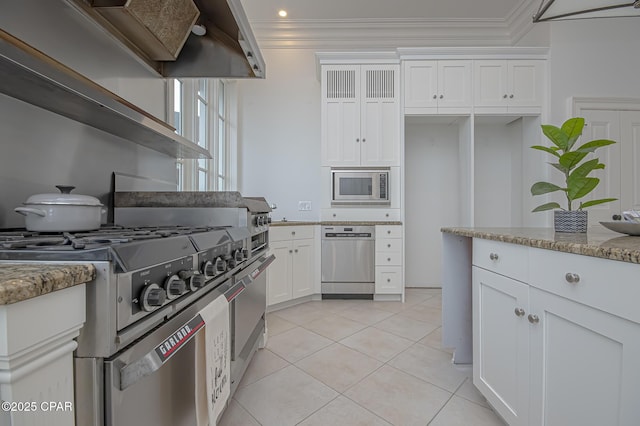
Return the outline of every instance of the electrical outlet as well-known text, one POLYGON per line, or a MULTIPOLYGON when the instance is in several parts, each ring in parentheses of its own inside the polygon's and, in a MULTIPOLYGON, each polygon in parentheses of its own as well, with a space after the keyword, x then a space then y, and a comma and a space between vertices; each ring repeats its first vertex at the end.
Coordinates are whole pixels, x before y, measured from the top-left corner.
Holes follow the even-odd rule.
POLYGON ((299 201, 298 206, 298 210, 301 211, 310 211, 311 209, 311 201, 299 201))

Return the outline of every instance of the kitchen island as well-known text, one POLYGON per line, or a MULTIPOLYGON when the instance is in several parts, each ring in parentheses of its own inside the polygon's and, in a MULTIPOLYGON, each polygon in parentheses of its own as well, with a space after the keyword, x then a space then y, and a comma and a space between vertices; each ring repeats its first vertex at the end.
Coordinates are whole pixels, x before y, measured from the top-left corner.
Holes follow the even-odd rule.
POLYGON ((640 356, 640 312, 637 308, 640 292, 637 282, 640 271, 640 238, 594 229, 585 234, 554 233, 552 229, 520 228, 443 228, 443 345, 455 348, 454 362, 474 365, 474 384, 509 425, 548 424, 591 424, 640 425, 640 408, 634 401, 640 390, 640 369, 636 361, 640 356))
POLYGON ((0 265, 0 398, 2 405, 0 412, 0 424, 66 426, 75 424, 73 366, 72 355, 77 346, 75 339, 85 321, 85 283, 92 281, 97 273, 92 264, 68 264, 4 263, 0 265))

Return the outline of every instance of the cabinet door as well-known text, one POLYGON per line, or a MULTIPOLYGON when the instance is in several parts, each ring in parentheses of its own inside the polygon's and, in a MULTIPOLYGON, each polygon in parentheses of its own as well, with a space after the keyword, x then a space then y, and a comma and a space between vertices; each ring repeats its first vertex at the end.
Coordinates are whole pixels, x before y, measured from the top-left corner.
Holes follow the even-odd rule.
POLYGON ((472 270, 473 344, 473 383, 483 394, 494 408, 511 426, 528 424, 529 395, 528 387, 529 379, 529 324, 526 317, 528 313, 528 285, 474 266, 472 270))
POLYGON ((491 108, 491 112, 506 112, 507 108, 508 91, 507 84, 507 61, 501 60, 479 60, 474 62, 474 106, 482 108, 491 108))
POLYGON ((537 315, 539 322, 531 325, 531 425, 640 425, 640 405, 637 400, 640 390, 640 325, 604 312, 534 288, 530 292, 531 313, 537 315))
POLYGON ((271 251, 276 257, 275 261, 271 264, 267 270, 267 304, 272 305, 292 299, 292 288, 291 284, 292 270, 292 241, 277 241, 269 243, 271 251))
POLYGON ((457 60, 453 61, 438 61, 438 113, 448 112, 442 109, 454 108, 470 110, 472 102, 471 81, 471 61, 457 60))
POLYGON ((544 91, 543 84, 545 83, 543 61, 537 60, 512 60, 507 62, 508 86, 509 108, 509 112, 537 112, 541 111, 543 101, 544 91))
POLYGON ((292 268, 292 298, 297 298, 313 294, 314 284, 314 265, 315 260, 314 239, 294 241, 293 245, 292 268))
MULTIPOLYGON (((435 113, 437 106, 438 81, 437 77, 438 69, 437 61, 406 61, 404 64, 404 106, 406 109, 417 108, 432 108, 435 113)), ((404 112, 410 114, 410 109, 404 112)))
POLYGON ((362 96, 361 111, 362 119, 361 123, 360 154, 361 166, 400 166, 400 114, 398 93, 399 89, 398 66, 391 65, 389 66, 363 66, 361 79, 362 83, 361 92, 362 96))
POLYGON ((322 164, 326 166, 341 165, 360 165, 360 66, 332 66, 323 68, 322 89, 322 135, 321 152, 322 164))
POLYGON ((402 294, 403 283, 402 274, 402 266, 376 266, 375 271, 375 294, 402 294))

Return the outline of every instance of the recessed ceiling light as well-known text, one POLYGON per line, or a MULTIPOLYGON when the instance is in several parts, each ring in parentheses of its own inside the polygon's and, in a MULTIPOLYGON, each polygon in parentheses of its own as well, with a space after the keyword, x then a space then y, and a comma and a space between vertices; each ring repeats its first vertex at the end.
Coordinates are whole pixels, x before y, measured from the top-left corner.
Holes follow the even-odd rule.
POLYGON ((278 15, 283 18, 287 16, 287 14, 288 14, 286 10, 282 9, 278 11, 278 15))

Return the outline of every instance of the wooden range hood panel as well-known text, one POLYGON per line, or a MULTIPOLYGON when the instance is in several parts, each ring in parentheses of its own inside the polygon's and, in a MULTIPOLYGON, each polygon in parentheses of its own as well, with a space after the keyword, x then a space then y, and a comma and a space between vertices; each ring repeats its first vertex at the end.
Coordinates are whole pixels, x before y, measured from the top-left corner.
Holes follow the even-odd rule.
POLYGON ((193 26, 197 22, 200 12, 192 0, 92 0, 91 6, 152 60, 159 61, 172 61, 177 58, 193 26))

